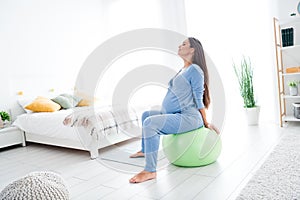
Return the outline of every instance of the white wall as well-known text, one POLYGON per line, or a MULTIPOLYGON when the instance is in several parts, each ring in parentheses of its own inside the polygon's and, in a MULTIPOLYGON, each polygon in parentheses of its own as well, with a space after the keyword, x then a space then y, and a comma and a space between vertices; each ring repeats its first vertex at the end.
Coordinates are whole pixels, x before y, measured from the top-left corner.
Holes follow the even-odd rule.
POLYGON ((297 11, 297 6, 299 2, 299 0, 289 0, 288 2, 284 0, 277 0, 273 2, 276 5, 275 10, 277 19, 278 17, 281 20, 287 19, 291 18, 291 14, 294 13, 296 14, 296 18, 298 16, 299 18, 300 14, 297 11))
POLYGON ((148 5, 139 1, 131 1, 113 0, 109 1, 95 0, 86 1, 80 0, 66 0, 62 1, 56 0, 29 0, 25 1, 19 0, 1 0, 0 5, 0 50, 1 88, 0 109, 5 109, 11 106, 17 91, 23 90, 25 94, 46 92, 51 88, 64 90, 73 87, 78 72, 86 57, 102 42, 109 37, 134 28, 153 27, 162 27, 177 31, 184 30, 185 22, 187 22, 189 35, 199 38, 221 73, 228 98, 227 104, 230 110, 233 101, 240 105, 233 108, 241 108, 242 104, 232 68, 232 60, 238 60, 242 54, 250 56, 255 70, 256 93, 258 104, 262 106, 262 120, 278 121, 278 111, 275 70, 275 61, 273 37, 272 17, 278 15, 284 17, 295 11, 298 0, 291 0, 288 4, 283 0, 278 0, 274 2, 270 0, 264 1, 255 0, 251 1, 241 0, 216 1, 196 0, 185 0, 185 4, 180 0, 175 4, 170 0, 160 2, 161 9, 151 12, 148 5), (184 17, 184 6, 186 10, 186 17, 184 17), (151 15, 151 13, 160 13, 159 15, 151 15))
POLYGON ((33 0, 24 1, 20 0, 4 0, 0 2, 0 53, 1 57, 0 61, 1 73, 1 91, 0 108, 5 109, 11 106, 14 102, 17 91, 23 91, 25 95, 39 95, 47 93, 48 90, 52 88, 65 91, 74 87, 77 73, 88 54, 102 41, 103 21, 101 1, 96 0, 92 0, 88 2, 81 0, 47 1, 33 0))
POLYGON ((104 41, 113 36, 129 30, 141 28, 167 28, 176 31, 181 30, 186 31, 183 4, 184 0, 166 0, 162 2, 159 0, 143 0, 145 1, 133 0, 129 1, 123 0, 91 0, 87 1, 81 0, 1 0, 0 5, 0 50, 1 88, 0 109, 7 109, 15 105, 16 95, 17 91, 23 91, 25 96, 33 96, 47 94, 49 90, 53 88, 56 93, 67 91, 74 87, 77 75, 83 63, 90 53, 104 41), (169 8, 170 12, 166 12, 169 8))
MULTIPOLYGON (((145 28, 153 28, 166 29, 178 32, 182 34, 186 34, 186 25, 184 4, 184 0, 129 0, 114 0, 104 4, 105 28, 105 34, 109 36, 114 36, 124 32, 145 28)), ((172 68, 178 69, 182 67, 181 59, 175 58, 175 56, 159 50, 147 50, 142 48, 132 51, 126 55, 120 57, 115 61, 112 64, 99 81, 96 94, 97 96, 103 104, 111 104, 114 90, 118 83, 124 76, 140 66, 147 65, 154 65, 158 64, 172 68)), ((166 92, 165 88, 153 85, 153 86, 146 85, 133 92, 132 93, 130 104, 134 106, 143 107, 147 107, 153 105, 161 104, 161 103, 166 92)))
MULTIPOLYGON (((274 6, 272 0, 264 1, 254 0, 250 1, 242 0, 212 1, 198 0, 186 0, 186 6, 188 34, 199 38, 207 52, 211 57, 221 74, 227 97, 227 109, 228 119, 241 119, 242 115, 243 105, 242 98, 240 97, 238 85, 232 66, 233 61, 239 63, 241 55, 250 56, 254 69, 255 91, 257 102, 261 107, 261 121, 274 121, 278 122, 279 117, 278 113, 276 77, 275 74, 275 54, 273 40, 273 26, 272 18, 274 14, 274 6)), ((213 77, 211 77, 211 84, 213 84, 213 77)))

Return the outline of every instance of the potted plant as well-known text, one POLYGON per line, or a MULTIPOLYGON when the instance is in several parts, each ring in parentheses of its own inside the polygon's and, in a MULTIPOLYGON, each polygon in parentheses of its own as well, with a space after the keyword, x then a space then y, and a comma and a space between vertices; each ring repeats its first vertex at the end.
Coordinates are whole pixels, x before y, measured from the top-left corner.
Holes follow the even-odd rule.
POLYGON ((298 94, 299 96, 300 92, 300 80, 297 81, 298 94))
POLYGON ((239 85, 240 93, 243 99, 244 105, 245 110, 248 123, 248 125, 254 125, 258 124, 259 115, 260 107, 256 105, 254 94, 253 79, 253 69, 251 65, 250 59, 246 59, 244 56, 241 61, 240 65, 235 65, 237 64, 233 63, 233 67, 235 72, 235 74, 238 80, 239 85))
POLYGON ((298 95, 298 89, 297 85, 298 85, 296 81, 292 81, 288 83, 289 87, 289 91, 291 96, 295 96, 298 95))
POLYGON ((4 111, 1 111, 0 114, 0 128, 3 128, 4 127, 6 123, 10 121, 10 117, 8 113, 4 111))

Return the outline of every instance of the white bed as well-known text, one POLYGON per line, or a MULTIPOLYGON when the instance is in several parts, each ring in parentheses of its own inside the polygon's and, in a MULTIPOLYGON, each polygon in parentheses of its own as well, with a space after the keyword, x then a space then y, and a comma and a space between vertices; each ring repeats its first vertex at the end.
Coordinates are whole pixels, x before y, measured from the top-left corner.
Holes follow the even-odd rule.
POLYGON ((28 113, 19 115, 12 125, 16 126, 25 132, 26 141, 58 146, 71 148, 89 151, 92 159, 97 158, 98 156, 98 149, 139 136, 141 133, 138 124, 138 118, 136 114, 133 110, 128 111, 127 109, 113 108, 108 106, 99 108, 89 107, 81 107, 53 112, 28 113))

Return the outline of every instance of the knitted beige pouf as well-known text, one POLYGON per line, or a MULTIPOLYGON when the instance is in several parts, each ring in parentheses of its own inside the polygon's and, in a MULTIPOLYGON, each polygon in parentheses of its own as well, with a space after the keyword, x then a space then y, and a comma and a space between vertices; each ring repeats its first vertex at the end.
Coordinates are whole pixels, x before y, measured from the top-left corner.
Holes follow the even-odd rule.
POLYGON ((69 193, 65 184, 61 176, 55 173, 51 172, 34 172, 27 175, 26 176, 15 181, 10 184, 3 189, 0 194, 0 200, 11 200, 16 199, 23 200, 31 200, 29 199, 36 200, 65 200, 69 199, 69 193))

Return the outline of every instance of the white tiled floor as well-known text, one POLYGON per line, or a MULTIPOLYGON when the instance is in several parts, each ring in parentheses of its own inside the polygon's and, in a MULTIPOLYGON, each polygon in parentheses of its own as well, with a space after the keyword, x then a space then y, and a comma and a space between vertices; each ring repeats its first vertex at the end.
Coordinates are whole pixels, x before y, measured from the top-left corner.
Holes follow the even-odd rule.
POLYGON ((171 165, 167 165, 159 170, 157 179, 139 184, 129 184, 128 179, 132 176, 134 171, 139 171, 143 168, 128 165, 111 163, 115 169, 106 166, 110 163, 108 161, 105 166, 95 160, 90 160, 87 152, 43 145, 35 144, 30 144, 26 147, 16 146, 0 150, 0 191, 9 183, 33 171, 49 170, 61 174, 65 180, 69 190, 71 199, 137 199, 141 200, 160 199, 189 199, 214 200, 235 199, 239 192, 259 167, 283 134, 290 131, 300 132, 300 124, 280 128, 278 124, 264 123, 261 122, 259 126, 247 126, 243 121, 236 124, 232 121, 226 123, 222 132, 222 139, 223 147, 222 152, 217 162, 205 167, 193 168, 182 168, 171 165), (115 170, 119 168, 124 170, 115 170))

